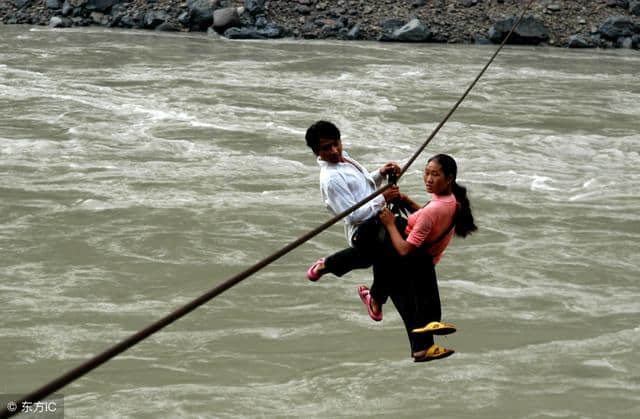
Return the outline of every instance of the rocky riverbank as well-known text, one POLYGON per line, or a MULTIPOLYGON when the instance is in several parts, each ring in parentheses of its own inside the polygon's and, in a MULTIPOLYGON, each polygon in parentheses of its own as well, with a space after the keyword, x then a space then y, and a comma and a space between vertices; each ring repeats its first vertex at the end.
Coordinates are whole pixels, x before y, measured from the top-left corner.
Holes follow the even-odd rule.
MULTIPOLYGON (((64 27, 96 25, 113 27, 173 31, 207 31, 235 39, 269 39, 285 37, 312 39, 324 39, 328 38, 407 42, 471 43, 500 43, 529 0, 0 0, 0 21, 6 24, 31 24, 64 27)), ((640 48, 640 0, 586 0, 582 1, 536 0, 511 39, 512 43, 567 47, 640 48)))

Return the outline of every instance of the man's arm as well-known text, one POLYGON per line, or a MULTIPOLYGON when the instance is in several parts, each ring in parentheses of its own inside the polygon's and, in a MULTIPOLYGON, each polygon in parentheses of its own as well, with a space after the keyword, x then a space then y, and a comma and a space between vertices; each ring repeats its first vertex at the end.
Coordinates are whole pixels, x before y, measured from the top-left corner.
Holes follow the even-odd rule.
POLYGON ((394 162, 389 162, 380 168, 370 173, 370 175, 378 188, 381 186, 383 181, 390 172, 394 172, 399 175, 401 168, 394 162))
MULTIPOLYGON (((336 215, 353 206, 358 202, 342 179, 338 179, 334 178, 329 180, 327 184, 323 186, 323 191, 326 198, 325 203, 328 209, 336 215)), ((384 195, 379 195, 370 201, 345 217, 351 224, 357 224, 365 221, 377 215, 384 207, 386 202, 384 195)))

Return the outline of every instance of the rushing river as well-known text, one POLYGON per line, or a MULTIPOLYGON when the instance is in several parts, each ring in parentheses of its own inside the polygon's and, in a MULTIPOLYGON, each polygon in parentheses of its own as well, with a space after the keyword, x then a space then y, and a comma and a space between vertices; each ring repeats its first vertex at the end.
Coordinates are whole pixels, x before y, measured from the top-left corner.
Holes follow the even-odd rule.
MULTIPOLYGON (((304 274, 311 261, 345 246, 341 222, 205 305, 62 390, 66 417, 197 417, 640 418, 640 55, 635 51, 507 47, 399 184, 416 199, 427 200, 420 172, 428 155, 447 151, 459 161, 459 182, 467 186, 480 230, 469 239, 455 239, 437 269, 445 319, 458 325, 458 333, 436 340, 458 352, 446 360, 414 365, 399 316, 389 303, 382 323, 371 322, 354 289, 371 281, 370 269, 309 283, 304 274)), ((303 140, 306 127, 319 118, 332 120, 342 129, 345 148, 370 170, 392 159, 403 164, 436 126, 493 53, 495 47, 316 41, 239 42, 197 35, 95 29, 52 30, 46 27, 0 26, 0 393, 26 394, 231 277, 330 218, 320 199, 317 162, 303 140)))

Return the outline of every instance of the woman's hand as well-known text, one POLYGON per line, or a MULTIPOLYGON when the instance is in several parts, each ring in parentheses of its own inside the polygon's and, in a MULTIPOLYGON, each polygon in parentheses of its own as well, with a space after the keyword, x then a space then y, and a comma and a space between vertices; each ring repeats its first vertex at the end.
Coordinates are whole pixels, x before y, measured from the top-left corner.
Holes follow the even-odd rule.
POLYGON ((379 217, 382 223, 386 226, 395 224, 395 217, 393 213, 387 208, 386 207, 380 212, 379 217))
POLYGON ((422 207, 414 201, 407 195, 403 193, 400 193, 398 199, 399 201, 404 203, 405 208, 409 210, 412 213, 416 211, 422 207))
POLYGON ((395 216, 388 208, 384 208, 379 215, 379 218, 384 225, 388 232, 393 246, 400 256, 404 256, 411 252, 415 250, 415 246, 405 241, 398 230, 395 221, 395 216))

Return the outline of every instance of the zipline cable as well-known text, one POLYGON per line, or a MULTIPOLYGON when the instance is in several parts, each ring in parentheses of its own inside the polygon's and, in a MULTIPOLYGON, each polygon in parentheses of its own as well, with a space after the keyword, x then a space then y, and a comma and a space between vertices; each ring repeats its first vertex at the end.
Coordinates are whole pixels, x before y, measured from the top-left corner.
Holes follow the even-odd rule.
MULTIPOLYGON (((179 308, 145 328, 132 335, 71 370, 21 398, 15 402, 16 410, 10 411, 7 406, 2 406, 0 413, 0 419, 9 418, 20 412, 20 408, 25 401, 33 403, 40 401, 116 356, 158 331, 189 313, 283 256, 328 228, 349 214, 362 206, 392 186, 391 184, 386 184, 359 202, 262 260, 179 308)), ((524 10, 500 45, 485 66, 464 93, 430 135, 404 166, 398 176, 400 178, 434 137, 462 102, 504 46, 511 35, 520 22, 531 5, 536 0, 530 0, 524 10)))

